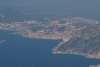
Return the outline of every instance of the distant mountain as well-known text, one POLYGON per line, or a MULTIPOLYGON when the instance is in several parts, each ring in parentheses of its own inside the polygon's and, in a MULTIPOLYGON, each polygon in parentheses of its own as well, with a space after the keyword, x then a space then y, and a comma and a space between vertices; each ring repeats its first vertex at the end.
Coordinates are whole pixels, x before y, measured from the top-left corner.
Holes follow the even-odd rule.
POLYGON ((77 54, 85 56, 89 58, 99 58, 100 60, 100 24, 92 26, 91 26, 85 29, 78 31, 81 32, 77 34, 81 36, 77 37, 74 37, 69 40, 69 41, 64 43, 57 48, 56 51, 61 53, 64 54, 77 54))
POLYGON ((0 22, 19 22, 30 19, 30 17, 19 11, 18 11, 15 9, 9 7, 5 7, 7 8, 4 8, 0 10, 0 22))

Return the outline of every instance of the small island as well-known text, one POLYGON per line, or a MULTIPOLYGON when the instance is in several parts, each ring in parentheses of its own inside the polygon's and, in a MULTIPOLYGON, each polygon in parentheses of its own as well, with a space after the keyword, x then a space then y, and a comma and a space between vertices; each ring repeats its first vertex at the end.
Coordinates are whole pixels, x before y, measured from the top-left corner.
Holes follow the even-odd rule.
POLYGON ((4 42, 6 40, 1 40, 0 38, 0 43, 4 42))

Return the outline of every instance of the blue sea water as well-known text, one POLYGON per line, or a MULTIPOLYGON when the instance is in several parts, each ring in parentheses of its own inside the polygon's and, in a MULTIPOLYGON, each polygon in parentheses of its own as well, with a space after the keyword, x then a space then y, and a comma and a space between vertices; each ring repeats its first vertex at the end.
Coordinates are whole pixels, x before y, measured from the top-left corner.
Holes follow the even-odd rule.
POLYGON ((58 54, 54 54, 50 53, 53 51, 51 49, 58 45, 62 40, 51 40, 37 39, 25 38, 18 35, 14 35, 8 34, 6 34, 11 32, 5 31, 0 31, 0 38, 5 40, 5 42, 4 43, 0 43, 0 67, 89 67, 89 65, 95 65, 100 64, 100 60, 96 59, 92 59, 86 58, 82 56, 76 55, 68 55, 58 54))

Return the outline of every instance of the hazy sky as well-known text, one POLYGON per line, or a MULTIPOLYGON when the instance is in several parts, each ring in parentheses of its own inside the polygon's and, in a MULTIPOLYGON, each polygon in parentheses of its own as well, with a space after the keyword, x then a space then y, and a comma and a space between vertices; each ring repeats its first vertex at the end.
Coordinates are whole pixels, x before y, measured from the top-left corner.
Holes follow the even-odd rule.
POLYGON ((100 18, 98 17, 100 13, 100 0, 0 0, 0 4, 2 7, 2 4, 5 8, 5 6, 12 7, 18 10, 20 10, 26 13, 40 13, 40 12, 44 13, 48 12, 55 13, 59 12, 57 13, 61 13, 74 14, 72 15, 77 14, 75 15, 79 14, 79 16, 83 15, 82 16, 86 15, 100 18))
POLYGON ((25 5, 23 6, 36 5, 98 5, 99 7, 100 1, 100 0, 0 0, 0 4, 3 5, 12 5, 19 6, 17 5, 22 6, 25 5))

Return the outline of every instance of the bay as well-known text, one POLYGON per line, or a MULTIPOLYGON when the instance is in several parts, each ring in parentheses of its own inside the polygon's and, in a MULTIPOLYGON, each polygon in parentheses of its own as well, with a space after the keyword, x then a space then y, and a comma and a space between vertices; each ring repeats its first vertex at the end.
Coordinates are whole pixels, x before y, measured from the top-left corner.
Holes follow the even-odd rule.
POLYGON ((5 40, 5 42, 1 43, 0 44, 0 67, 89 67, 91 65, 96 65, 100 64, 100 59, 94 59, 86 58, 82 56, 69 54, 70 55, 62 54, 52 54, 52 48, 56 47, 62 40, 53 40, 37 39, 25 38, 18 35, 14 35, 8 34, 6 34, 11 32, 5 31, 0 31, 0 38, 5 40))

